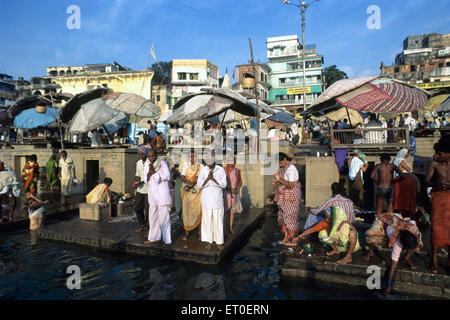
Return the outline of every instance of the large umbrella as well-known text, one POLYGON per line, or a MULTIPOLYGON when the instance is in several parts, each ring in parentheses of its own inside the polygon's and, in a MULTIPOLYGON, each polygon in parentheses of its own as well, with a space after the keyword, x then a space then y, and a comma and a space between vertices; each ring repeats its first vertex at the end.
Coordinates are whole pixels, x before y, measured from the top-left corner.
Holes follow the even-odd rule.
POLYGON ((111 127, 116 127, 120 128, 120 124, 126 125, 128 116, 123 112, 109 107, 101 98, 97 98, 86 103, 77 111, 70 123, 69 131, 73 133, 84 133, 100 127, 107 124, 111 127))
POLYGON ((415 111, 425 106, 429 95, 426 91, 408 84, 399 80, 383 78, 378 76, 350 79, 344 79, 335 83, 322 93, 316 101, 310 107, 307 111, 302 112, 302 115, 323 114, 327 111, 336 109, 343 106, 352 109, 363 112, 374 112, 379 113, 394 112, 398 113, 415 111))
POLYGON ((105 102, 110 107, 124 112, 130 115, 143 118, 154 118, 160 115, 160 108, 154 104, 151 100, 148 100, 141 96, 133 93, 113 92, 102 96, 102 98, 105 102))
POLYGON ((34 129, 40 127, 45 127, 57 120, 57 116, 58 108, 47 107, 45 114, 38 113, 35 109, 28 109, 24 110, 15 117, 13 123, 16 128, 25 129, 34 129))
POLYGON ((335 111, 330 112, 324 115, 327 119, 334 121, 339 121, 344 119, 348 119, 350 115, 350 121, 352 125, 355 125, 359 123, 363 123, 363 119, 361 115, 355 110, 349 109, 347 114, 347 112, 346 108, 341 108, 335 111))
POLYGON ((98 89, 88 90, 81 93, 77 94, 70 99, 61 110, 60 115, 61 121, 67 123, 73 118, 76 113, 81 107, 84 104, 88 102, 101 97, 111 91, 110 89, 106 88, 96 88, 98 89))
POLYGON ((70 99, 72 95, 68 93, 60 93, 52 92, 51 94, 39 95, 35 95, 28 97, 22 99, 18 101, 8 109, 8 113, 11 118, 13 118, 19 114, 23 111, 29 109, 34 108, 39 105, 43 105, 47 106, 53 104, 51 103, 57 104, 70 99))
POLYGON ((291 123, 295 122, 295 118, 292 114, 282 111, 274 114, 268 118, 269 120, 282 123, 291 123))
POLYGON ((437 95, 430 98, 424 108, 426 110, 435 111, 449 96, 450 98, 450 94, 439 94, 441 95, 437 95))
POLYGON ((218 89, 210 88, 204 88, 202 92, 190 94, 180 99, 173 107, 174 111, 167 121, 170 123, 175 123, 183 121, 186 121, 186 118, 202 120, 221 113, 229 109, 248 116, 253 116, 257 114, 257 110, 256 105, 247 100, 239 94, 229 89, 223 88, 218 89))
POLYGON ((448 97, 444 102, 440 104, 438 108, 437 107, 436 112, 441 112, 443 113, 450 112, 450 97, 448 97))

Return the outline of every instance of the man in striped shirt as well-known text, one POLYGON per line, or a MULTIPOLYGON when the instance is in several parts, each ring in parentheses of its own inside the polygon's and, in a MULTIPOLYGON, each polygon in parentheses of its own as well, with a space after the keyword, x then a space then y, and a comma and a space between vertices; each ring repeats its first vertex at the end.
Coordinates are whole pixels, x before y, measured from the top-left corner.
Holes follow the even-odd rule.
POLYGON ((353 203, 350 199, 344 197, 339 194, 339 183, 334 182, 331 187, 333 196, 322 204, 319 208, 315 209, 310 209, 310 213, 307 218, 304 229, 306 231, 299 236, 304 237, 308 235, 313 233, 318 232, 324 229, 329 229, 329 225, 323 216, 318 214, 325 212, 329 214, 332 206, 339 207, 343 209, 347 216, 348 223, 352 223, 355 221, 355 217, 353 203))

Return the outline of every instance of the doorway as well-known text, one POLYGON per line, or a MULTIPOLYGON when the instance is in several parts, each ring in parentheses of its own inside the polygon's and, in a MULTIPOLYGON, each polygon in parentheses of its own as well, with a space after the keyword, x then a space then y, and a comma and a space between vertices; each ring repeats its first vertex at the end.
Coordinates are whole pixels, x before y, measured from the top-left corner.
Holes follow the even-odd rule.
POLYGON ((95 187, 99 184, 99 160, 86 160, 86 188, 86 193, 88 193, 95 187))

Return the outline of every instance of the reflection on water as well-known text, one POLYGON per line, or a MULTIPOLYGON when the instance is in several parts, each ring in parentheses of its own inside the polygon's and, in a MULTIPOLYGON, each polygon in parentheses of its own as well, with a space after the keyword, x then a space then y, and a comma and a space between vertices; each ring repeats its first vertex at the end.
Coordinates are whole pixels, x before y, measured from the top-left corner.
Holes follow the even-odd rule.
POLYGON ((106 251, 39 239, 27 232, 19 232, 0 235, 0 299, 195 299, 363 299, 378 299, 375 294, 364 288, 333 288, 308 282, 289 279, 279 279, 283 260, 277 242, 281 237, 275 216, 268 216, 261 227, 253 233, 248 242, 231 260, 219 266, 211 266, 186 262, 178 262, 152 257, 144 257, 106 251), (67 279, 70 275, 65 272, 70 265, 78 265, 81 270, 81 290, 69 290, 66 286, 67 279))

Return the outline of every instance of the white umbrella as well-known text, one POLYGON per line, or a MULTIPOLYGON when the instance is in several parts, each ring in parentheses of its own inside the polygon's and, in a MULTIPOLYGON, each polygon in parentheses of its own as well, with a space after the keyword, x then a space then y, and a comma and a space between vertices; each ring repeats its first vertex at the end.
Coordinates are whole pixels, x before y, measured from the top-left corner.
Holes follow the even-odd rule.
POLYGON ((128 117, 124 112, 114 109, 105 104, 101 98, 97 98, 86 103, 82 105, 80 109, 77 111, 70 124, 69 131, 73 133, 82 133, 90 131, 99 127, 103 125, 107 124, 111 126, 119 126, 122 121, 128 117))

